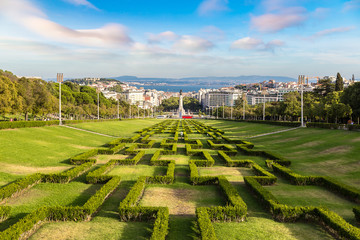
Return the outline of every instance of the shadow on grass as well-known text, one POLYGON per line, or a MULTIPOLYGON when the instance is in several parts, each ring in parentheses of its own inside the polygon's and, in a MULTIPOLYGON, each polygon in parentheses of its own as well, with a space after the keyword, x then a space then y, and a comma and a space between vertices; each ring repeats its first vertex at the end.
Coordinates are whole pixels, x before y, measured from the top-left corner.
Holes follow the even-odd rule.
POLYGON ((0 223, 0 231, 3 231, 10 227, 12 225, 19 221, 19 220, 24 217, 29 213, 20 213, 14 216, 11 216, 6 220, 0 223))
POLYGON ((92 184, 94 185, 90 185, 90 187, 85 190, 78 195, 73 201, 73 202, 68 205, 70 206, 80 206, 84 205, 89 198, 96 193, 96 191, 100 189, 103 185, 99 184, 92 184))

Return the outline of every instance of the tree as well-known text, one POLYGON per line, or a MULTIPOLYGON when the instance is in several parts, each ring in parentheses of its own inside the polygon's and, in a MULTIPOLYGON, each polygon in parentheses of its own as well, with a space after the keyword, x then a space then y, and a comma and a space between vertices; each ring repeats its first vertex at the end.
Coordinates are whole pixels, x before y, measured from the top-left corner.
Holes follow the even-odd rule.
POLYGON ((0 114, 4 115, 8 113, 13 113, 17 110, 21 108, 21 103, 17 93, 16 84, 9 79, 8 77, 1 75, 1 71, 0 73, 0 114))
POLYGON ((319 82, 319 84, 314 90, 315 93, 321 96, 325 96, 331 92, 335 91, 335 84, 331 83, 331 80, 329 79, 320 79, 319 82))
POLYGON ((343 91, 344 87, 343 79, 341 75, 339 74, 341 73, 337 73, 336 81, 335 86, 335 91, 343 91))
POLYGON ((293 118, 296 117, 298 117, 300 114, 300 110, 301 104, 299 100, 300 96, 301 95, 297 92, 291 92, 284 95, 284 100, 283 104, 284 108, 284 114, 293 118))
POLYGON ((341 97, 341 101, 345 104, 348 104, 351 108, 353 112, 352 115, 355 118, 359 118, 360 116, 360 82, 357 82, 352 85, 346 88, 343 93, 341 97))

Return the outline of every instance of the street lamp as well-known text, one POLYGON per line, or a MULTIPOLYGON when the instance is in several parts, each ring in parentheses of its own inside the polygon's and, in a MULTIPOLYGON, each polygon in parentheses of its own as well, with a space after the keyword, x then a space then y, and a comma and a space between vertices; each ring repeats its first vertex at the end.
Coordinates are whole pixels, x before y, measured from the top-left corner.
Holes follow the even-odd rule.
POLYGON ((264 91, 266 90, 262 91, 263 96, 264 94, 263 100, 264 98, 263 105, 263 119, 265 122, 265 108, 266 108, 265 104, 266 100, 265 97, 266 91, 264 91))
POLYGON ((224 101, 223 103, 223 120, 224 118, 224 101))
POLYGON ((301 127, 305 127, 304 124, 304 111, 303 106, 304 108, 303 95, 303 85, 305 82, 305 75, 300 75, 299 77, 299 81, 298 81, 300 85, 301 89, 301 127))
POLYGON ((99 99, 100 89, 98 88, 96 88, 96 92, 98 97, 98 102, 97 103, 98 105, 97 118, 99 121, 99 99))
POLYGON ((59 125, 62 125, 61 112, 61 82, 63 82, 63 73, 57 73, 57 82, 59 82, 59 125))

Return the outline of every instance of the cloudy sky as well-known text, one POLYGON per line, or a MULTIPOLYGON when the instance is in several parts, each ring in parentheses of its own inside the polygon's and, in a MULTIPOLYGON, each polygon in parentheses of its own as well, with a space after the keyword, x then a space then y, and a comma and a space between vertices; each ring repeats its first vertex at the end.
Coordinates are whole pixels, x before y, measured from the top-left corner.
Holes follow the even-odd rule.
POLYGON ((56 77, 56 72, 63 72, 65 77, 105 77, 127 75, 134 75, 142 77, 234 76, 243 75, 276 75, 296 77, 300 74, 311 76, 335 75, 339 72, 348 79, 353 73, 358 79, 360 75, 360 0, 319 0, 315 1, 303 0, 121 0, 0 0, 0 69, 6 69, 22 76, 40 76, 46 78, 56 77))

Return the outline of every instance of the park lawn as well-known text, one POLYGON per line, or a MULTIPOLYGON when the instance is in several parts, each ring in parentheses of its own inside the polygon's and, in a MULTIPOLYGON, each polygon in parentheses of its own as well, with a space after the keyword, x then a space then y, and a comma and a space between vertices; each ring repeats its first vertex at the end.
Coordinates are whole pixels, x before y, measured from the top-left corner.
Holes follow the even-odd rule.
POLYGON ((86 151, 93 148, 99 147, 112 140, 111 138, 76 130, 58 126, 48 126, 50 127, 28 128, 5 130, 0 130, 0 171, 25 175, 37 172, 54 172, 63 170, 55 167, 69 166, 68 158, 86 151), (19 166, 24 167, 19 169, 19 166), (56 168, 52 169, 50 167, 56 168))
POLYGON ((199 186, 193 186, 189 184, 181 182, 175 182, 174 184, 168 185, 155 184, 147 185, 143 196, 140 201, 139 205, 144 206, 160 206, 169 207, 169 211, 171 215, 195 215, 195 211, 196 207, 220 206, 224 206, 226 202, 222 193, 219 187, 215 185, 199 186))
POLYGON ((138 120, 129 120, 117 121, 95 122, 88 122, 71 125, 72 126, 86 130, 118 137, 131 137, 135 135, 135 131, 141 130, 142 129, 153 125, 162 121, 158 119, 140 119, 138 120))
POLYGON ((50 239, 82 239, 86 240, 109 239, 149 239, 151 234, 152 222, 120 222, 118 212, 119 203, 123 200, 134 182, 122 181, 119 187, 107 198, 94 218, 89 222, 64 222, 48 223, 44 225, 30 238, 31 240, 50 239))
POLYGON ((137 165, 133 166, 115 166, 111 171, 106 174, 109 175, 114 175, 121 176, 121 180, 124 181, 135 181, 141 176, 146 176, 165 175, 166 173, 167 167, 165 166, 158 166, 140 165, 137 165))
POLYGON ((324 207, 328 209, 333 211, 341 216, 347 221, 352 224, 356 224, 354 215, 353 211, 353 207, 357 205, 356 203, 347 200, 341 196, 335 194, 322 187, 316 186, 300 186, 288 184, 288 183, 281 179, 278 179, 278 181, 275 185, 267 186, 263 186, 268 190, 278 199, 280 203, 292 206, 311 206, 324 207))
POLYGON ((359 159, 360 153, 360 132, 355 132, 339 130, 318 129, 310 128, 303 128, 295 130, 251 139, 248 139, 257 146, 261 145, 264 149, 275 152, 292 161, 290 168, 297 173, 305 175, 318 175, 329 176, 336 179, 341 182, 359 188, 360 184, 360 163, 359 159))
POLYGON ((204 123, 205 124, 225 131, 225 136, 229 137, 233 139, 243 139, 248 137, 266 133, 278 131, 292 128, 290 127, 281 126, 273 125, 263 124, 244 122, 229 121, 221 120, 199 120, 199 121, 204 123))
POLYGON ((220 240, 257 240, 261 239, 272 240, 306 240, 310 239, 315 240, 321 240, 334 239, 327 233, 318 225, 309 224, 300 222, 294 223, 280 223, 268 218, 248 217, 247 221, 240 223, 233 222, 215 223, 213 224, 217 238, 220 240))
POLYGON ((221 175, 226 177, 230 182, 243 182, 244 180, 244 176, 255 176, 254 172, 249 168, 239 167, 230 167, 217 166, 213 167, 198 167, 198 171, 200 176, 217 176, 221 175))
POLYGON ((0 230, 3 230, 9 226, 17 221, 26 214, 34 211, 39 208, 43 206, 82 206, 97 190, 101 188, 102 185, 96 185, 81 183, 83 182, 74 181, 67 184, 41 183, 24 192, 19 196, 7 200, 5 204, 12 207, 11 211, 11 215, 9 219, 1 223, 0 224, 0 230))

